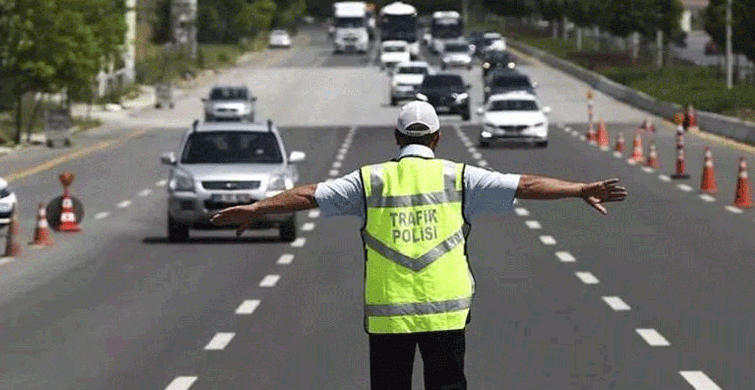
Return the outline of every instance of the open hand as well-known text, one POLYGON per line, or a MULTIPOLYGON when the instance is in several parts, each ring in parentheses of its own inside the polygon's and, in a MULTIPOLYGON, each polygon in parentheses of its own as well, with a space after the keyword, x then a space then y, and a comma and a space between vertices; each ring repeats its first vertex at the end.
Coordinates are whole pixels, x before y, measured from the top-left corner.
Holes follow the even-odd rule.
POLYGON ((239 226, 236 231, 237 236, 240 236, 251 224, 255 216, 249 205, 242 205, 223 209, 212 216, 211 221, 215 226, 239 226))
POLYGON ((623 201, 628 194, 627 190, 625 188, 618 185, 620 179, 614 178, 607 180, 585 184, 582 190, 581 196, 589 205, 605 215, 607 215, 607 211, 603 203, 623 201))

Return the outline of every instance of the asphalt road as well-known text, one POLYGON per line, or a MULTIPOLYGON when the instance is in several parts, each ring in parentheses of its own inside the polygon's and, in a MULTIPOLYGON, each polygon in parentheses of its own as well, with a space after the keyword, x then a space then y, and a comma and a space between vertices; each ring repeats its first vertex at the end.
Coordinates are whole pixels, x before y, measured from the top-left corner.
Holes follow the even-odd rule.
MULTIPOLYGON (((88 210, 81 234, 54 234, 55 248, 25 249, 24 256, 0 264, 0 389, 369 389, 367 338, 362 328, 362 251, 356 219, 324 219, 313 211, 298 214, 301 241, 280 243, 274 231, 248 232, 238 241, 230 231, 194 232, 186 244, 167 243, 165 184, 167 169, 159 165, 159 154, 175 149, 183 132, 200 113, 200 100, 210 86, 189 92, 172 111, 143 110, 128 120, 79 137, 76 150, 4 158, 2 175, 19 177, 12 181, 22 200, 22 234, 29 240, 37 204, 61 193, 56 174, 66 169, 77 173, 74 191, 88 210)), ((552 108, 550 144, 546 150, 507 146, 477 149, 478 122, 443 116, 439 156, 507 172, 534 173, 582 181, 619 177, 631 193, 626 202, 610 206, 605 218, 579 201, 519 201, 512 213, 475 220, 468 248, 478 289, 467 338, 467 374, 471 389, 697 389, 755 389, 753 323, 754 227, 752 211, 732 212, 738 156, 754 160, 752 150, 694 134, 687 138, 689 181, 667 181, 675 158, 673 129, 659 122, 655 139, 662 167, 651 172, 579 140, 586 129, 585 84, 523 57, 519 66, 539 82, 541 100, 552 108), (704 199, 697 195, 705 145, 713 148, 720 194, 704 199)), ((288 149, 307 152, 307 160, 299 166, 303 182, 318 182, 394 156, 393 125, 398 108, 388 106, 388 78, 363 55, 333 55, 322 29, 305 29, 308 43, 288 51, 268 52, 263 61, 244 65, 220 75, 217 82, 246 81, 258 95, 259 118, 271 118, 280 125, 288 149)), ((647 115, 599 94, 595 101, 597 115, 605 119, 612 136, 622 130, 630 149, 631 133, 647 115)), ((460 71, 471 84, 475 106, 481 102, 480 71, 460 71)), ((422 389, 421 360, 418 355, 413 388, 422 389)))

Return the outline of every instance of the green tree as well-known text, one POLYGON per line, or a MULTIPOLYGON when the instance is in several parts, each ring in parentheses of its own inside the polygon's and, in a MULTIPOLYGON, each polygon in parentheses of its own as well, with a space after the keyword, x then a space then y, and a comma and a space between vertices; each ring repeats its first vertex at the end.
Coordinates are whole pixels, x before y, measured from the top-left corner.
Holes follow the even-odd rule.
MULTIPOLYGON (((755 30, 753 26, 755 22, 755 0, 733 0, 732 5, 732 44, 734 53, 743 54, 751 61, 755 61, 755 30)), ((726 46, 725 16, 726 14, 726 0, 710 0, 709 4, 703 14, 704 28, 721 50, 725 50, 726 46)))

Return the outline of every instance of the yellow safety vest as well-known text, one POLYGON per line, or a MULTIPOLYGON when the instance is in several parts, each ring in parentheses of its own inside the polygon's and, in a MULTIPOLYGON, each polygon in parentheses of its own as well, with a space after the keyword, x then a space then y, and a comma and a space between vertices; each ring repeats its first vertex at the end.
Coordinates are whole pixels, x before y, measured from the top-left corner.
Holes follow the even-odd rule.
POLYGON ((469 230, 462 213, 463 189, 463 165, 439 159, 428 159, 409 156, 399 160, 361 168, 366 204, 366 221, 362 233, 365 250, 365 327, 368 333, 408 333, 464 329, 466 325, 474 289, 474 282, 467 259, 465 244, 469 230))

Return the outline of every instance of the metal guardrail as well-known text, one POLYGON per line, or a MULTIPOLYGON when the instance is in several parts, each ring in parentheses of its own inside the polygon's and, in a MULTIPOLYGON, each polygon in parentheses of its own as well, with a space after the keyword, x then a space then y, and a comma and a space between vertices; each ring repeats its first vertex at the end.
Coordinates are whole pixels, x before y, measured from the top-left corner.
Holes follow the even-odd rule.
MULTIPOLYGON (((564 72, 585 82, 593 88, 637 108, 668 120, 673 120, 674 115, 682 109, 680 105, 668 102, 660 101, 646 94, 615 82, 599 74, 557 57, 551 54, 520 42, 511 41, 507 43, 514 48, 548 65, 564 72)), ((698 124, 701 130, 730 138, 739 141, 755 145, 755 123, 743 121, 739 119, 705 111, 698 111, 698 124)))

